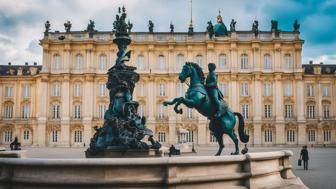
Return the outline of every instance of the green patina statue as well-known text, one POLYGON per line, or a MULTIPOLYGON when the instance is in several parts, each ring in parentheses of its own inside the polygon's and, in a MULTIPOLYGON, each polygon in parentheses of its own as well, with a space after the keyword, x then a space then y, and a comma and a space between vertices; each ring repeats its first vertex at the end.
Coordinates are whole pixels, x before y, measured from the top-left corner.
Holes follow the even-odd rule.
POLYGON ((244 121, 243 117, 240 113, 236 112, 232 112, 224 101, 221 93, 217 87, 217 76, 215 72, 215 68, 214 64, 209 64, 209 70, 210 72, 204 85, 205 78, 202 70, 197 64, 188 62, 183 66, 181 73, 179 75, 179 79, 182 83, 186 81, 187 78, 190 78, 190 85, 185 97, 180 97, 176 98, 171 101, 165 101, 162 105, 175 105, 174 110, 176 113, 183 114, 182 109, 179 109, 179 105, 182 104, 186 105, 189 108, 193 108, 197 109, 199 113, 206 117, 210 120, 209 126, 210 130, 216 138, 219 145, 219 148, 216 155, 220 155, 224 147, 223 138, 224 133, 230 136, 233 141, 235 145, 235 152, 230 154, 239 154, 238 139, 234 131, 236 120, 235 116, 237 116, 239 121, 238 131, 240 140, 245 143, 249 142, 249 137, 244 130, 244 121))
POLYGON ((134 71, 136 67, 128 66, 124 63, 129 60, 131 55, 131 51, 126 51, 127 47, 131 42, 129 35, 132 25, 130 22, 126 23, 126 11, 124 7, 119 9, 119 15, 116 16, 116 20, 113 24, 116 38, 113 41, 118 47, 117 59, 116 60, 115 65, 108 70, 108 81, 106 85, 109 90, 110 103, 108 109, 105 113, 104 118, 104 124, 102 128, 95 127, 96 132, 94 136, 91 140, 90 146, 87 152, 90 153, 94 153, 107 150, 117 150, 124 151, 130 149, 140 150, 157 149, 161 148, 161 144, 154 140, 152 131, 146 127, 146 118, 139 116, 137 111, 139 106, 139 103, 133 100, 133 93, 135 84, 139 79, 139 75, 134 71), (149 144, 141 140, 146 136, 148 136, 149 144))
POLYGON ((220 16, 220 11, 219 14, 217 17, 217 24, 215 24, 214 29, 214 33, 216 37, 228 36, 228 32, 226 27, 224 23, 223 22, 221 14, 220 16))

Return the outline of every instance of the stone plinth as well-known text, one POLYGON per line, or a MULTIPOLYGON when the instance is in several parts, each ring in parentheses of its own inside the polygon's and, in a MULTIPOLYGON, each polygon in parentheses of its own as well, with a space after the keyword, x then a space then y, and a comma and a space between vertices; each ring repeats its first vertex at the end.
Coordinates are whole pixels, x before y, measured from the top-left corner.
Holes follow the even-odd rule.
POLYGON ((27 151, 25 150, 12 150, 10 151, 0 151, 0 158, 25 158, 27 153, 27 151))
POLYGON ((149 157, 162 157, 163 155, 163 151, 159 150, 152 149, 146 150, 136 150, 132 149, 128 150, 116 150, 110 149, 94 152, 96 151, 91 151, 88 149, 85 153, 86 157, 89 158, 130 158, 149 157))
POLYGON ((292 189, 306 189, 307 187, 292 173, 289 158, 293 153, 289 151, 277 151, 277 152, 249 153, 245 155, 227 156, 194 156, 150 158, 99 158, 77 159, 39 159, 25 158, 21 159, 7 158, 0 158, 0 189, 10 188, 17 189, 37 188, 41 189, 62 188, 100 189, 107 188, 121 188, 126 189, 141 188, 160 189, 164 188, 171 189, 221 189, 225 188, 256 189, 279 189, 283 188, 292 189))

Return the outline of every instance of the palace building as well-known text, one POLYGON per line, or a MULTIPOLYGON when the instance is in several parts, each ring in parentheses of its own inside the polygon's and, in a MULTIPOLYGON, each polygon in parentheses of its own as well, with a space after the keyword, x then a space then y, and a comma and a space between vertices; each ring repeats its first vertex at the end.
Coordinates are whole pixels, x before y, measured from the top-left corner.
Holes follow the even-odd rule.
MULTIPOLYGON (((207 64, 211 62, 216 63, 218 76, 218 85, 231 109, 242 113, 245 119, 245 127, 250 136, 250 145, 301 145, 305 144, 324 145, 336 145, 336 65, 319 64, 302 64, 302 48, 304 43, 297 28, 292 31, 280 31, 272 24, 270 31, 259 31, 255 23, 250 31, 236 31, 233 24, 228 32, 220 19, 213 29, 208 26, 208 32, 193 32, 189 27, 189 32, 131 32, 132 44, 128 47, 132 52, 131 61, 127 64, 137 67, 137 71, 140 75, 140 80, 136 85, 133 98, 140 103, 139 113, 147 117, 147 126, 153 130, 156 139, 166 146, 177 143, 190 142, 199 145, 216 145, 217 143, 208 128, 209 121, 195 110, 184 107, 183 115, 177 114, 173 111, 173 107, 164 107, 161 102, 185 95, 188 86, 179 82, 178 75, 185 61, 191 61, 200 65, 207 75, 207 64)), ((46 32, 44 38, 40 41, 43 51, 43 65, 0 65, 0 144, 7 145, 17 136, 22 145, 31 146, 88 146, 97 126, 102 126, 104 114, 108 107, 107 70, 115 63, 117 48, 112 42, 115 36, 113 32, 96 31, 92 34, 86 31, 46 32)), ((233 144, 227 135, 223 135, 226 144, 233 144)))

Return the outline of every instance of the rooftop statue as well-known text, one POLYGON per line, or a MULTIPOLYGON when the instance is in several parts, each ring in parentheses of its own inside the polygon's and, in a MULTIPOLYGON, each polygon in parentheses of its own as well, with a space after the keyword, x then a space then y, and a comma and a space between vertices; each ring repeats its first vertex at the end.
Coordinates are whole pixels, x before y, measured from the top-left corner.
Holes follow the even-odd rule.
POLYGON ((222 15, 221 17, 220 12, 219 10, 219 15, 217 17, 217 24, 215 24, 214 29, 214 33, 216 37, 222 36, 226 36, 228 35, 226 26, 225 25, 222 20, 222 15))
POLYGON ((271 20, 271 30, 274 31, 272 30, 277 31, 278 31, 278 21, 276 20, 271 20))
POLYGON ((47 20, 45 23, 45 30, 44 35, 47 36, 48 36, 49 30, 50 32, 50 22, 47 20))
POLYGON ((217 75, 215 72, 215 65, 211 63, 208 65, 209 73, 205 84, 204 82, 205 78, 202 69, 198 64, 187 62, 183 67, 181 72, 179 75, 179 79, 182 83, 186 81, 187 78, 190 78, 190 84, 185 96, 186 97, 181 97, 175 98, 171 101, 165 101, 162 105, 174 105, 174 111, 179 114, 183 113, 182 109, 179 108, 179 105, 183 104, 190 108, 194 108, 201 114, 206 117, 210 120, 209 126, 210 130, 217 140, 219 147, 216 155, 220 155, 224 147, 223 140, 223 135, 224 133, 230 136, 233 141, 235 145, 235 150, 231 155, 239 154, 238 139, 234 131, 236 120, 235 116, 237 116, 239 121, 238 128, 239 137, 242 142, 247 143, 249 140, 249 135, 247 135, 244 129, 244 121, 243 117, 240 113, 236 112, 232 112, 223 99, 223 95, 219 90, 217 86, 217 75))
POLYGON ((252 25, 252 31, 255 35, 256 38, 259 32, 259 27, 258 29, 259 25, 257 20, 254 20, 253 24, 252 25))
POLYGON ((95 30, 95 25, 94 21, 90 20, 88 26, 87 24, 87 29, 85 30, 89 33, 89 37, 92 38, 93 37, 93 33, 97 32, 97 30, 95 30))
POLYGON ((174 33, 174 26, 171 22, 170 24, 170 32, 173 33, 174 33))
POLYGON ((300 27, 300 23, 299 25, 297 18, 294 22, 293 26, 294 32, 299 32, 300 27))
POLYGON ((212 39, 214 34, 214 29, 213 25, 211 21, 208 21, 207 31, 210 39, 212 39))
POLYGON ((139 74, 133 71, 137 68, 125 64, 129 59, 131 55, 131 51, 126 52, 127 47, 131 42, 129 35, 132 25, 129 21, 127 25, 125 21, 127 15, 124 7, 119 9, 119 15, 116 16, 116 20, 113 25, 116 38, 113 41, 118 47, 117 59, 114 66, 111 67, 108 71, 108 80, 106 85, 109 90, 109 97, 110 103, 108 109, 105 113, 104 118, 104 125, 100 128, 96 128, 96 133, 91 140, 90 147, 86 153, 94 153, 106 150, 129 150, 127 149, 138 150, 158 149, 162 146, 158 142, 154 140, 152 131, 146 127, 146 118, 138 115, 138 111, 139 103, 133 100, 133 95, 135 84, 139 79, 139 74), (149 144, 141 140, 146 136, 148 136, 149 144))
POLYGON ((150 20, 149 19, 148 28, 149 32, 152 33, 153 33, 154 29, 154 23, 150 20))
POLYGON ((70 21, 66 21, 68 22, 64 23, 64 25, 66 33, 69 33, 71 29, 72 25, 70 21))
POLYGON ((235 32, 236 31, 235 27, 236 25, 236 21, 233 19, 232 18, 230 25, 230 30, 231 32, 235 32))

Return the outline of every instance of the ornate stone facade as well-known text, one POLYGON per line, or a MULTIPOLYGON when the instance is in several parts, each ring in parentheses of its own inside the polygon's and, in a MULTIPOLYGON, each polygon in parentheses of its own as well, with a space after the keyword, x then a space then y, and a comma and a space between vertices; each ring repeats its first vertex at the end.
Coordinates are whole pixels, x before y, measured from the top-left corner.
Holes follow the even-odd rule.
MULTIPOLYGON (((178 115, 170 108, 163 107, 161 102, 183 95, 187 86, 180 84, 177 77, 185 61, 192 61, 205 68, 208 62, 216 63, 219 80, 219 86, 232 110, 241 112, 245 117, 247 127, 250 137, 250 144, 259 145, 297 145, 306 144, 323 145, 336 144, 336 74, 334 65, 307 64, 302 66, 301 54, 303 43, 298 32, 268 31, 260 31, 256 34, 251 31, 232 31, 226 36, 209 38, 206 32, 195 32, 191 35, 186 32, 181 33, 177 32, 131 32, 132 43, 128 48, 133 51, 130 65, 137 67, 140 78, 134 93, 135 100, 140 103, 139 112, 147 117, 147 126, 155 132, 155 137, 165 146, 179 142, 191 142, 201 145, 217 145, 208 128, 208 121, 194 110, 189 110, 184 106, 184 115, 178 115)), ((112 32, 96 32, 89 36, 88 32, 71 31, 66 33, 58 32, 50 32, 39 42, 43 48, 43 66, 0 66, 0 100, 1 104, 0 143, 6 146, 17 135, 22 145, 37 146, 79 146, 88 145, 94 132, 94 127, 103 125, 104 112, 108 107, 108 91, 105 85, 107 81, 106 71, 113 65, 116 58, 117 47, 112 43, 114 36, 112 32)), ((231 144, 230 140, 225 137, 224 142, 231 144)))

